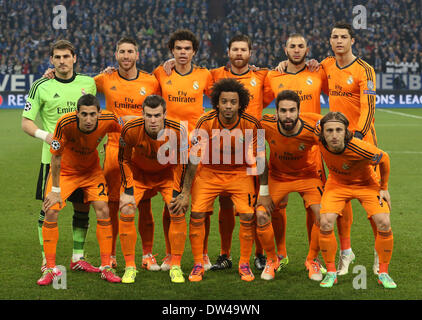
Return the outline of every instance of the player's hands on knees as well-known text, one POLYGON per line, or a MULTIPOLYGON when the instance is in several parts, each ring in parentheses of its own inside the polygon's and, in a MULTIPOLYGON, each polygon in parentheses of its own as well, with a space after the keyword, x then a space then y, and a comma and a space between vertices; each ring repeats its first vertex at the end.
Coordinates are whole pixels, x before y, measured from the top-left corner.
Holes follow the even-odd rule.
POLYGON ((391 212, 391 200, 390 195, 388 190, 380 190, 380 198, 386 201, 389 207, 389 208, 391 212))
POLYGON ((117 71, 117 69, 116 68, 112 66, 110 66, 106 67, 103 71, 100 72, 106 74, 111 74, 115 71, 117 71))
POLYGON ((170 76, 172 72, 172 71, 175 67, 175 60, 176 59, 172 58, 164 62, 163 67, 164 70, 167 75, 170 76))
POLYGON ((189 196, 188 194, 181 192, 177 197, 173 198, 168 206, 168 207, 170 214, 175 215, 183 214, 187 212, 189 204, 189 196))
POLYGON ((125 206, 131 206, 136 207, 136 204, 135 199, 133 195, 129 195, 123 192, 120 196, 119 207, 120 212, 125 206))
POLYGON ((53 192, 51 191, 45 198, 43 204, 43 211, 46 212, 54 205, 58 203, 61 209, 63 203, 60 192, 53 192))
POLYGON ((53 68, 48 68, 44 73, 42 77, 44 78, 53 79, 55 78, 55 69, 53 68))
POLYGON ((268 214, 271 214, 275 208, 275 206, 270 195, 265 196, 259 195, 258 198, 255 208, 258 208, 259 206, 263 206, 268 214))

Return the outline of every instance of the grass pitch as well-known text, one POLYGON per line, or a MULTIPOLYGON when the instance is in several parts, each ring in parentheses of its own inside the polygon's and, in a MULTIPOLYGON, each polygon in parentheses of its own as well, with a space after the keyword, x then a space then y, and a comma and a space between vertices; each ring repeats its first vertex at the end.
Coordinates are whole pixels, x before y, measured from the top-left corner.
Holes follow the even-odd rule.
MULTIPOLYGON (((37 233, 37 223, 41 202, 34 199, 35 189, 41 154, 41 142, 26 135, 20 128, 21 110, 0 110, 0 176, 1 180, 0 209, 1 214, 0 233, 2 267, 0 273, 0 299, 7 300, 66 300, 70 299, 93 300, 248 300, 351 300, 396 300, 422 299, 422 280, 420 272, 422 234, 421 219, 422 214, 418 200, 422 178, 422 109, 390 109, 376 111, 376 127, 380 148, 388 152, 391 158, 390 193, 392 197, 392 228, 394 235, 394 249, 390 270, 391 275, 398 285, 396 290, 385 290, 376 283, 376 276, 372 273, 374 237, 365 213, 358 202, 353 201, 354 221, 352 229, 352 246, 356 256, 356 263, 350 267, 348 275, 339 278, 339 283, 331 289, 322 289, 317 282, 309 280, 303 264, 306 256, 308 243, 305 224, 305 214, 302 201, 296 193, 290 196, 287 212, 287 249, 290 262, 287 269, 277 274, 274 281, 261 281, 259 272, 253 268, 256 278, 252 283, 243 283, 236 272, 239 255, 238 225, 235 230, 232 251, 234 266, 230 270, 206 273, 202 282, 177 285, 171 283, 167 272, 150 272, 140 269, 135 283, 131 285, 113 284, 100 280, 99 275, 67 270, 67 290, 57 290, 52 287, 38 287, 35 282, 40 276, 41 256, 37 233), (353 282, 363 285, 362 279, 366 280, 366 289, 354 289, 353 282), (366 267, 366 277, 354 279, 362 274, 362 269, 366 267), (361 266, 358 273, 352 273, 356 265, 361 266)), ((71 230, 72 206, 68 204, 59 216, 59 231, 60 235, 57 252, 57 264, 69 267, 72 248, 72 235, 71 230)), ((153 209, 155 220, 155 234, 154 250, 160 263, 165 254, 161 215, 163 207, 161 196, 153 198, 153 209)), ((96 265, 100 263, 99 250, 95 234, 96 219, 92 209, 90 215, 90 227, 85 248, 89 261, 96 265)), ((219 254, 218 213, 211 216, 211 228, 209 240, 209 254, 213 263, 219 254)), ((188 238, 181 266, 187 278, 193 262, 188 238)), ((124 262, 118 241, 118 274, 123 275, 124 262)), ((136 264, 141 265, 142 247, 138 236, 136 264)))

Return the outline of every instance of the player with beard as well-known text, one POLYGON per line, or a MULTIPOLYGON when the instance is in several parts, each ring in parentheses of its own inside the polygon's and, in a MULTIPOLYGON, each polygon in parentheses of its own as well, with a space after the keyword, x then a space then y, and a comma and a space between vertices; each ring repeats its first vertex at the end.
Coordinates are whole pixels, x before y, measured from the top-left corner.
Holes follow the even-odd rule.
MULTIPOLYGON (((326 77, 322 67, 316 72, 312 72, 305 62, 305 60, 309 52, 306 39, 301 34, 293 34, 288 37, 284 50, 288 60, 283 64, 284 68, 283 73, 276 70, 269 71, 265 80, 264 95, 274 99, 282 90, 291 90, 297 93, 300 98, 300 108, 303 113, 307 112, 317 113, 321 113, 320 100, 321 91, 328 93, 326 77)), ((285 267, 289 261, 286 248, 286 214, 287 198, 280 202, 280 206, 273 212, 273 223, 277 245, 278 254, 282 262, 279 267, 285 267)), ((318 146, 314 145, 313 151, 315 162, 318 163, 318 170, 320 178, 325 182, 325 175, 318 146)), ((314 212, 307 206, 307 222, 308 240, 311 241, 311 235, 314 224, 314 212)))
MULTIPOLYGON (((142 103, 147 96, 153 94, 160 94, 160 85, 154 76, 146 72, 137 69, 136 63, 139 59, 138 45, 134 39, 127 37, 123 37, 117 42, 115 56, 119 66, 117 70, 113 67, 109 67, 100 74, 94 77, 97 90, 105 95, 106 109, 114 113, 123 124, 123 118, 127 120, 142 115, 142 103)), ((117 267, 116 254, 116 242, 119 231, 119 220, 118 216, 121 178, 118 162, 119 138, 119 134, 110 133, 105 147, 106 151, 104 166, 104 172, 108 186, 109 194, 109 207, 113 230, 112 252, 111 261, 113 269, 117 267)), ((140 213, 138 227, 142 239, 143 253, 143 260, 142 267, 155 271, 160 269, 152 253, 152 248, 154 231, 153 229, 154 223, 149 198, 154 195, 147 192, 138 207, 140 213)), ((45 72, 44 77, 50 78, 54 78, 54 69, 49 69, 45 72)))
POLYGON ((314 133, 315 126, 321 115, 313 113, 301 113, 301 103, 299 95, 295 92, 290 90, 284 90, 277 95, 276 102, 276 115, 265 115, 261 121, 262 126, 265 130, 265 137, 270 147, 269 174, 269 191, 276 207, 280 205, 288 194, 292 192, 297 192, 302 196, 305 206, 313 213, 309 250, 305 265, 309 272, 309 278, 316 281, 322 281, 322 273, 317 259, 319 252, 319 207, 324 183, 320 180, 318 163, 314 161, 314 150, 319 141, 314 133))
MULTIPOLYGON (((119 65, 118 69, 110 73, 104 72, 94 77, 98 92, 102 92, 105 96, 106 104, 106 109, 112 112, 123 122, 123 118, 128 119, 132 117, 142 116, 142 105, 146 97, 153 94, 160 94, 160 86, 156 78, 152 75, 144 71, 137 69, 136 63, 139 59, 138 45, 133 38, 124 37, 117 42, 115 56, 116 60, 119 65)), ((119 134, 111 133, 108 137, 104 165, 104 172, 109 190, 109 206, 113 229, 113 242, 112 259, 113 267, 117 266, 115 254, 117 236, 119 233, 119 225, 123 223, 118 218, 121 178, 118 160, 119 144, 119 134)), ((146 193, 144 198, 149 200, 140 201, 138 206, 139 212, 139 219, 138 228, 142 239, 143 255, 142 267, 148 270, 154 271, 161 270, 152 254, 154 227, 154 222, 149 199, 153 194, 146 193)))

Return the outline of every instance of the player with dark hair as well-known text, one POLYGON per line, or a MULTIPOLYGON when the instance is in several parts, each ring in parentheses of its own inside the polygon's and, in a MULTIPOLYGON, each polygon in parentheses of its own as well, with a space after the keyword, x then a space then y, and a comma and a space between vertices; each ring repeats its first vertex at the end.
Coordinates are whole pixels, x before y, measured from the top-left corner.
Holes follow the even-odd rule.
MULTIPOLYGON (((22 128, 24 132, 43 141, 41 163, 35 198, 43 201, 45 192, 45 185, 50 169, 51 154, 49 150, 57 120, 66 113, 75 111, 78 99, 83 95, 89 93, 96 95, 96 88, 94 80, 90 77, 75 73, 74 66, 77 60, 74 47, 68 40, 59 40, 52 44, 50 51, 50 63, 54 65, 55 79, 42 78, 34 82, 30 89, 22 115, 22 128), (38 113, 41 119, 43 128, 39 128, 35 122, 38 113)), ((73 240, 73 253, 70 265, 70 269, 91 272, 101 271, 86 261, 84 257, 84 246, 89 224, 89 205, 84 203, 80 190, 75 190, 74 194, 69 197, 69 201, 73 202, 74 211, 72 224, 73 240)), ((41 209, 38 221, 38 235, 42 250, 43 244, 42 228, 45 217, 45 211, 41 209)), ((44 251, 42 251, 43 260, 41 269, 43 273, 46 268, 46 261, 44 251)))
POLYGON ((267 171, 265 156, 265 144, 263 135, 259 137, 261 127, 258 120, 248 114, 244 111, 249 101, 249 93, 240 82, 234 79, 222 79, 214 84, 211 97, 214 110, 207 113, 199 119, 194 133, 188 166, 181 194, 173 200, 170 209, 175 212, 186 212, 189 202, 189 195, 192 195, 191 217, 189 227, 189 234, 194 260, 194 266, 189 276, 190 281, 201 281, 205 272, 203 262, 203 249, 205 233, 205 216, 213 210, 213 203, 216 197, 222 194, 229 195, 233 202, 239 215, 240 223, 239 237, 240 241, 240 248, 239 273, 243 281, 254 281, 254 276, 250 268, 249 263, 254 237, 255 223, 258 223, 258 235, 268 256, 267 264, 260 278, 267 280, 274 279, 274 272, 278 266, 278 260, 275 252, 274 237, 269 217, 273 208, 273 204, 268 192, 267 171), (259 175, 260 189, 255 211, 255 200, 257 196, 256 182, 256 175, 259 175), (199 162, 201 167, 197 170, 199 162))
POLYGON ((46 269, 41 278, 37 281, 37 285, 50 285, 55 278, 61 276, 61 271, 56 268, 56 251, 59 234, 57 222, 59 212, 65 205, 65 201, 77 188, 82 190, 85 201, 93 206, 97 216, 97 237, 100 247, 101 265, 100 269, 101 277, 109 282, 120 282, 120 278, 115 275, 110 266, 111 240, 112 228, 108 208, 107 187, 102 169, 100 166, 97 146, 105 135, 110 132, 120 132, 121 127, 116 117, 108 111, 101 112, 99 101, 94 95, 88 94, 81 97, 77 103, 77 111, 65 114, 58 120, 51 144, 50 150, 52 154, 51 165, 51 173, 47 181, 43 208, 46 213, 42 228, 43 244, 46 260, 46 269))

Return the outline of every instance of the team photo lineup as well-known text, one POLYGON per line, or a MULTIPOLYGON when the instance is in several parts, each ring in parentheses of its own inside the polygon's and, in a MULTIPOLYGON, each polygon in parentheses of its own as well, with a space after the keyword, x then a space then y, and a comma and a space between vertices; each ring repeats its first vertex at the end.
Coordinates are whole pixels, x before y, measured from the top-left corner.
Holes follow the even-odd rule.
POLYGON ((73 250, 69 270, 94 273, 107 282, 129 284, 135 282, 139 269, 168 272, 170 283, 200 282, 225 269, 236 269, 241 281, 254 282, 258 270, 262 280, 274 280, 290 264, 286 246, 286 213, 290 193, 299 193, 303 201, 308 239, 308 254, 302 258, 306 271, 303 276, 323 288, 330 288, 339 283, 356 257, 351 245, 351 232, 353 220, 352 199, 357 199, 364 209, 373 232, 374 273, 381 288, 397 288, 388 270, 393 251, 393 234, 390 218, 391 201, 389 191, 390 159, 388 153, 378 148, 375 123, 376 75, 372 66, 352 52, 356 32, 350 24, 340 21, 331 26, 329 42, 333 54, 320 61, 307 59, 309 48, 306 34, 291 33, 283 45, 287 60, 278 62, 272 70, 250 64, 254 40, 246 34, 234 34, 226 47, 228 64, 209 70, 192 62, 201 43, 191 29, 177 29, 169 35, 168 49, 173 58, 159 62, 151 74, 138 68, 139 48, 136 39, 125 35, 116 43, 114 57, 119 67, 109 66, 93 78, 76 72, 74 66, 78 58, 74 44, 64 39, 51 41, 49 59, 53 68, 44 70, 44 76, 33 83, 27 97, 22 117, 22 129, 26 134, 44 141, 36 196, 41 206, 38 222, 38 234, 42 257, 40 278, 35 282, 41 286, 51 285, 63 275, 56 265, 58 247, 60 211, 71 203, 73 214, 72 222, 73 250), (166 257, 158 264, 153 251, 154 227, 151 199, 159 194, 165 203, 162 213, 154 213, 156 218, 162 215, 166 257), (96 233, 102 265, 96 267, 84 258, 85 242, 89 224, 96 233), (218 219, 220 254, 214 262, 208 255, 208 240, 211 219, 218 219), (239 261, 232 260, 233 233, 238 223, 239 261), (181 268, 188 241, 193 259, 190 272, 181 268), (329 96, 329 111, 321 114, 320 93, 329 96), (142 245, 141 266, 134 262, 141 251, 136 245, 139 233, 142 245), (104 161, 100 161, 99 147, 105 136, 104 161), (209 112, 204 109, 204 95, 209 98, 212 108, 209 112), (97 225, 87 217, 91 207, 95 211, 97 225), (119 239, 124 260, 115 258, 119 239), (104 94, 106 106, 101 106, 96 93, 104 94), (274 101, 275 112, 267 113, 265 108, 274 101), (125 266, 123 274, 116 272, 117 263, 125 266), (217 199, 218 212, 213 215, 214 203, 217 199), (37 115, 41 118, 42 126, 36 124, 37 115), (135 223, 137 214, 139 218, 138 229, 135 223))

